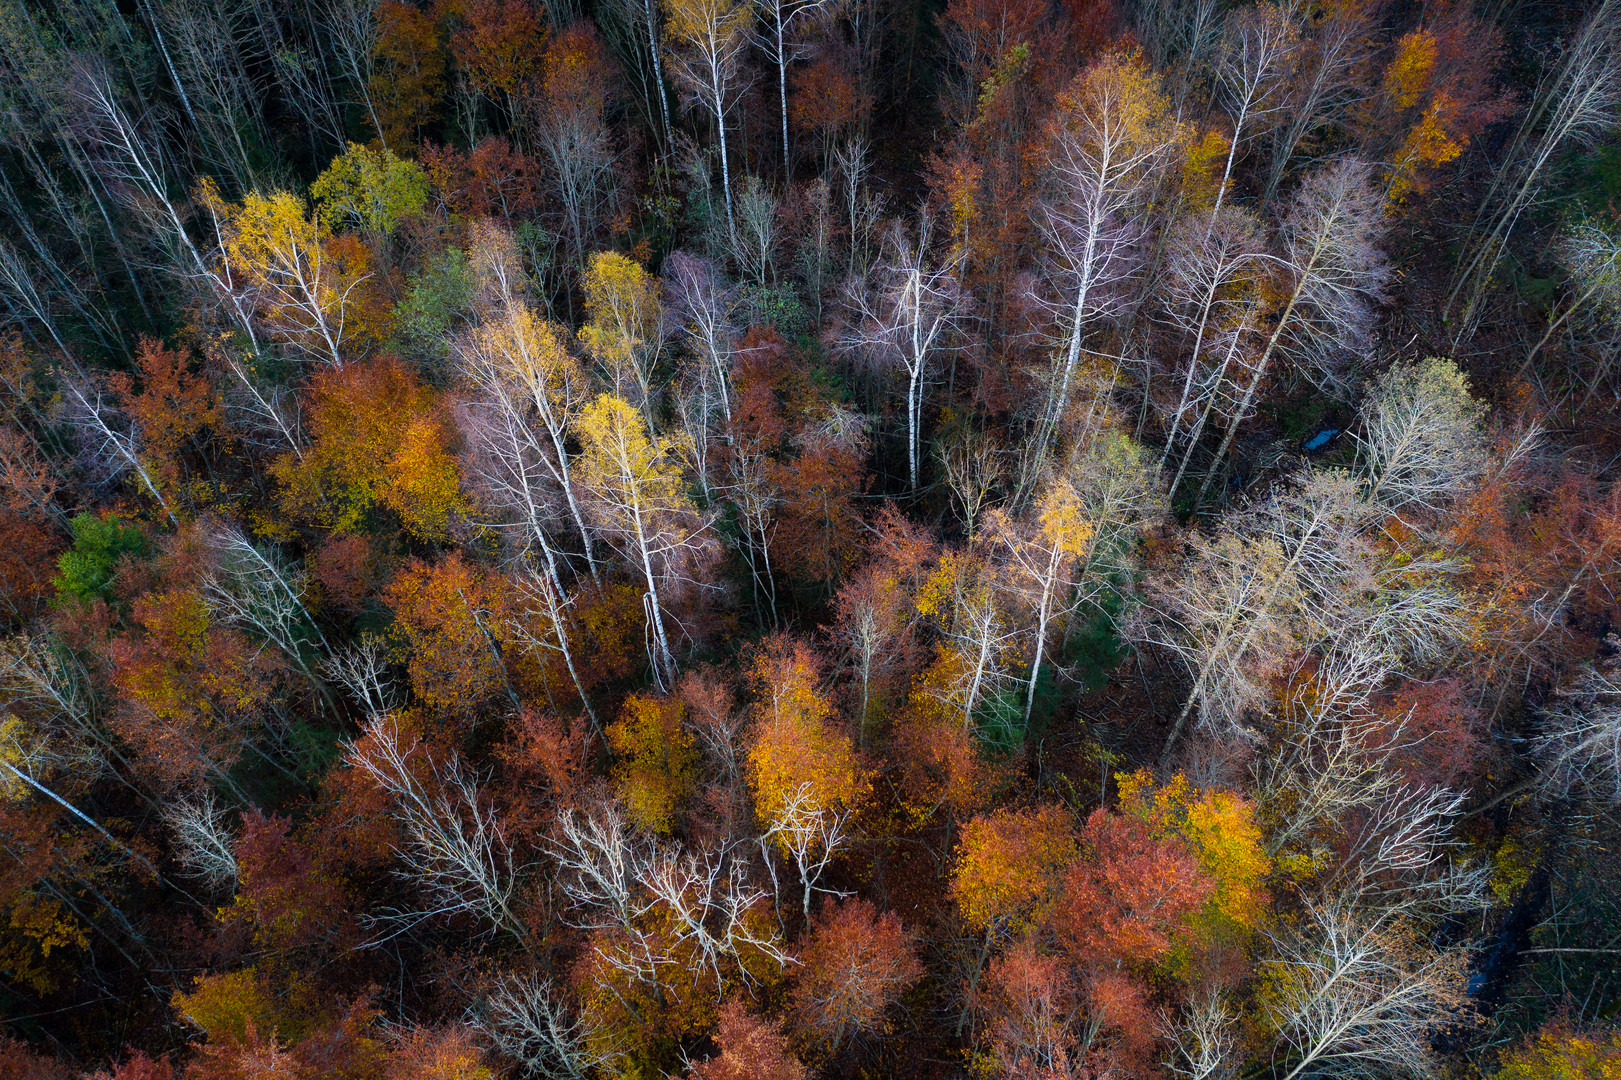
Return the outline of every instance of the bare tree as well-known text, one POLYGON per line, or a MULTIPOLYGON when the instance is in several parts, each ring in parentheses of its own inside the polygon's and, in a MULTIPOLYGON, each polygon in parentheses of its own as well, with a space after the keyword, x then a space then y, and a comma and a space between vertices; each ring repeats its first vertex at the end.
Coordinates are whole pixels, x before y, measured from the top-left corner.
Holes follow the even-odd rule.
MULTIPOLYGON (((583 272, 604 214, 611 209, 617 185, 615 170, 617 158, 612 135, 604 119, 608 88, 594 72, 580 73, 576 64, 566 63, 545 74, 545 98, 529 120, 533 140, 549 166, 552 188, 562 212, 563 231, 576 272, 583 272)), ((594 35, 586 44, 599 47, 594 35)), ((569 33, 585 33, 582 28, 569 33)))
POLYGON ((1442 315, 1444 320, 1457 319, 1457 341, 1473 331, 1479 320, 1479 306, 1505 250, 1507 239, 1526 212, 1535 206, 1546 181, 1548 168, 1567 145, 1590 145, 1614 126, 1616 106, 1621 103, 1621 0, 1600 0, 1562 50, 1556 64, 1543 74, 1531 104, 1477 212, 1464 253, 1460 258, 1442 315))
POLYGON ((174 834, 178 857, 188 870, 219 890, 229 888, 237 884, 238 866, 234 850, 234 840, 225 821, 225 816, 211 793, 205 793, 200 798, 175 803, 166 809, 165 816, 174 834))
POLYGON ((395 707, 394 683, 389 673, 389 644, 380 634, 364 633, 351 645, 332 651, 320 668, 326 676, 348 689, 356 701, 360 703, 368 718, 381 718, 395 707))
POLYGON ((376 4, 368 0, 323 0, 317 18, 317 23, 330 45, 330 51, 359 101, 364 106, 379 140, 386 146, 386 134, 377 114, 371 91, 375 73, 375 50, 377 35, 376 4))
POLYGON ((1533 756, 1541 768, 1536 783, 1546 795, 1558 799, 1579 793, 1607 805, 1621 805, 1621 681, 1615 678, 1615 665, 1608 663, 1586 669, 1570 686, 1561 689, 1540 720, 1541 729, 1533 744, 1533 756))
POLYGON ((78 433, 82 458, 88 473, 101 483, 110 483, 127 474, 133 474, 144 488, 162 508, 172 524, 178 525, 178 520, 169 504, 157 487, 156 481, 142 456, 139 426, 110 401, 100 378, 76 373, 62 373, 62 408, 64 418, 78 433))
POLYGON ((1049 310, 1054 326, 1052 367, 1044 374, 1047 392, 1014 503, 1019 508, 1032 492, 1050 444, 1065 420, 1077 375, 1097 326, 1123 315, 1131 305, 1124 286, 1139 273, 1150 222, 1145 210, 1161 167, 1168 161, 1175 141, 1168 103, 1139 59, 1111 55, 1093 66, 1062 99, 1047 161, 1054 193, 1040 204, 1036 221, 1045 242, 1044 290, 1032 297, 1049 310))
POLYGON ((790 151, 786 86, 786 72, 790 64, 806 53, 800 34, 801 24, 828 18, 840 0, 761 0, 762 24, 756 36, 770 60, 777 67, 784 176, 788 179, 792 174, 792 159, 790 151))
POLYGON ((1434 512, 1468 491, 1485 473, 1489 464, 1485 436, 1481 428, 1487 406, 1470 395, 1467 379, 1451 360, 1432 358, 1416 362, 1393 364, 1373 385, 1360 410, 1361 430, 1356 434, 1358 466, 1363 475, 1368 500, 1385 506, 1398 515, 1408 511, 1434 512))
POLYGON ((737 100, 738 80, 753 21, 753 7, 744 0, 665 0, 666 36, 677 46, 671 65, 675 79, 687 89, 689 97, 707 112, 716 127, 722 171, 722 183, 729 237, 736 238, 726 123, 737 100))
POLYGON ((1192 1080, 1225 1080, 1236 1075, 1242 1062, 1238 1047, 1240 1019, 1217 987, 1210 987, 1198 994, 1184 1015, 1165 1025, 1175 1045, 1175 1057, 1164 1063, 1174 1075, 1192 1080))
POLYGON ((1256 303, 1250 279, 1258 275, 1263 252, 1259 225, 1247 212, 1231 207, 1216 211, 1207 222, 1186 217, 1171 229, 1164 287, 1158 297, 1167 321, 1192 340, 1179 399, 1173 413, 1159 467, 1164 468, 1180 437, 1185 415, 1197 407, 1201 413, 1190 442, 1196 442, 1212 407, 1222 376, 1200 380, 1207 346, 1214 343, 1213 328, 1238 324, 1256 303))
POLYGON ((920 434, 925 392, 936 357, 955 345, 954 336, 968 319, 973 299, 961 289, 953 265, 933 259, 928 252, 930 220, 925 212, 915 235, 897 220, 887 232, 884 255, 873 269, 870 283, 853 282, 846 292, 846 304, 851 314, 850 329, 841 344, 848 351, 864 353, 880 365, 898 367, 906 382, 908 484, 915 493, 919 485, 920 434))
POLYGON ((219 267, 216 260, 206 257, 188 233, 180 204, 171 196, 168 183, 169 165, 162 140, 151 131, 152 123, 140 124, 129 114, 106 68, 97 59, 81 58, 74 65, 63 93, 70 108, 75 112, 76 130, 95 152, 94 166, 110 190, 119 194, 130 211, 145 222, 162 245, 166 245, 181 277, 214 301, 227 304, 235 322, 257 349, 257 338, 249 308, 228 268, 219 267))
POLYGON ((1409 927, 1390 921, 1366 919, 1339 905, 1308 902, 1297 929, 1271 935, 1275 953, 1267 965, 1269 993, 1262 996, 1262 1009, 1271 1029, 1277 1031, 1285 1061, 1274 1066, 1281 1080, 1305 1076, 1367 1076, 1374 1072, 1426 1076, 1433 1061, 1432 1037, 1455 1020, 1468 1003, 1464 990, 1468 956, 1463 951, 1432 949, 1409 927))
POLYGON ((1271 128, 1285 108, 1288 80, 1300 47, 1300 32, 1290 11, 1275 3, 1257 3, 1234 11, 1228 16, 1216 68, 1218 85, 1225 96, 1233 127, 1221 182, 1211 213, 1211 222, 1217 221, 1239 149, 1246 137, 1271 128))
POLYGON ((393 716, 378 716, 363 725, 363 737, 349 745, 344 758, 347 765, 364 773, 392 800, 406 845, 397 852, 403 864, 399 874, 427 894, 429 906, 420 910, 386 912, 381 921, 396 925, 397 933, 435 917, 466 914, 526 942, 530 931, 516 907, 517 869, 500 822, 465 763, 453 753, 446 761, 437 761, 415 737, 407 738, 393 716))
POLYGON ((212 615, 252 632, 276 646, 313 679, 315 675, 303 657, 306 643, 319 643, 323 649, 330 652, 324 634, 301 598, 308 587, 303 571, 258 548, 236 525, 220 522, 208 531, 207 538, 216 559, 203 580, 203 598, 212 615))
POLYGON ((1261 201, 1263 208, 1275 197, 1299 148, 1310 136, 1358 100, 1361 76, 1376 44, 1378 6, 1370 3, 1347 3, 1326 12, 1318 19, 1304 47, 1294 49, 1289 58, 1291 78, 1282 105, 1281 121, 1273 132, 1270 168, 1261 201))
POLYGON ((1518 372, 1523 377, 1529 373, 1537 355, 1554 334, 1579 312, 1596 316, 1598 320, 1612 325, 1621 324, 1621 238, 1594 221, 1585 221, 1568 227, 1562 232, 1555 250, 1568 271, 1574 288, 1573 293, 1558 314, 1550 317, 1544 333, 1529 351, 1518 372))
POLYGON ((765 288, 774 275, 774 263, 779 245, 778 226, 778 203, 763 180, 754 176, 745 176, 736 202, 738 225, 732 238, 733 252, 741 278, 752 279, 757 286, 765 288))
MULTIPOLYGON (((816 793, 814 784, 806 782, 785 797, 759 841, 763 857, 769 862, 771 847, 777 847, 792 861, 802 886, 802 914, 809 920, 812 897, 817 891, 830 892, 819 888, 820 878, 850 840, 849 828, 854 812, 840 802, 824 806, 816 793)), ((834 892, 839 897, 847 894, 834 892)))
POLYGON ((944 439, 936 440, 935 449, 946 484, 959 508, 966 536, 972 541, 979 517, 990 501, 995 490, 1006 478, 1005 452, 990 433, 965 424, 944 439))
POLYGON ((532 975, 505 974, 496 981, 470 1010, 468 1021, 503 1056, 517 1063, 526 1075, 554 1080, 588 1080, 599 1071, 609 1069, 621 1057, 615 1042, 584 1015, 573 1015, 563 996, 549 982, 532 975))
POLYGON ((664 261, 663 276, 690 352, 713 371, 713 383, 721 403, 729 434, 732 418, 730 371, 735 345, 736 328, 731 321, 732 306, 718 268, 708 261, 677 251, 670 254, 664 261))
POLYGON ((564 330, 534 315, 520 299, 504 301, 453 346, 462 377, 471 392, 463 426, 479 454, 473 470, 488 501, 505 513, 520 536, 519 551, 526 552, 539 548, 559 589, 562 584, 547 532, 552 528, 552 492, 560 494, 572 525, 579 534, 590 573, 596 579, 598 566, 568 445, 572 424, 590 389, 578 362, 566 349, 564 330))
POLYGON ((1281 227, 1284 250, 1284 299, 1274 327, 1252 368, 1251 377, 1234 411, 1196 500, 1201 503, 1223 462, 1276 353, 1286 354, 1309 380, 1325 388, 1342 384, 1345 357, 1367 339, 1374 316, 1369 301, 1380 299, 1390 269, 1375 243, 1384 225, 1384 200, 1369 182, 1370 167, 1353 159, 1344 159, 1317 172, 1304 183, 1281 227))

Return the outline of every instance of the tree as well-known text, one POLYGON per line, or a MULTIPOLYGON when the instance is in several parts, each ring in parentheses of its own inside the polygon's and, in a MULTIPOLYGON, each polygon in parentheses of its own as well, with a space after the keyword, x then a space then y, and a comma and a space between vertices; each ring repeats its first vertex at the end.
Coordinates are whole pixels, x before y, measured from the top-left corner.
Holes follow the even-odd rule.
POLYGON ((463 375, 474 395, 463 425, 472 443, 482 451, 474 472, 484 484, 486 498, 509 515, 523 535, 521 551, 539 547, 557 589, 562 585, 549 535, 552 491, 561 493, 571 522, 579 534, 591 576, 597 578, 597 564, 568 445, 572 422, 586 400, 589 384, 577 360, 566 350, 564 329, 536 316, 522 300, 515 297, 498 301, 491 313, 459 340, 454 349, 463 375))
POLYGON ((833 638, 842 648, 860 687, 856 716, 859 740, 866 744, 874 706, 874 691, 887 689, 894 676, 904 669, 915 647, 910 639, 911 604, 898 577, 886 567, 876 565, 867 568, 851 578, 839 591, 834 600, 836 620, 832 628, 833 638))
POLYGON ((1156 837, 1146 822, 1099 808, 1089 816, 1080 836, 1088 854, 1070 867, 1050 918, 1070 956, 1082 965, 1102 967, 1151 964, 1168 953, 1184 932, 1186 923, 1210 899, 1214 884, 1202 874, 1198 859, 1180 837, 1156 837))
POLYGON ((382 358, 322 371, 303 385, 312 443, 307 451, 292 450, 275 460, 267 471, 280 485, 280 504, 289 518, 344 532, 356 532, 374 507, 381 504, 394 512, 409 532, 427 539, 446 537, 451 519, 466 510, 460 494, 460 477, 436 394, 396 359, 382 358))
POLYGON ((742 0, 664 0, 665 35, 675 48, 672 69, 678 82, 684 85, 690 98, 706 110, 716 127, 722 170, 723 192, 729 236, 736 236, 726 122, 736 101, 737 80, 753 22, 753 7, 742 0))
POLYGON ((475 92, 491 100, 504 104, 507 117, 516 126, 520 116, 519 100, 531 82, 547 41, 548 29, 542 21, 544 12, 529 0, 471 0, 460 7, 461 24, 450 37, 450 49, 460 74, 466 78, 475 92))
POLYGON ((693 736, 684 723, 685 709, 680 698, 636 694, 627 699, 619 718, 607 728, 607 741, 619 759, 614 768, 616 782, 631 819, 641 828, 668 835, 673 829, 678 811, 695 789, 696 750, 693 736))
POLYGON ((1380 299, 1390 270, 1375 243, 1383 226, 1383 202, 1368 184, 1369 166, 1350 158, 1328 166, 1305 180, 1280 228, 1284 247, 1282 304, 1272 332, 1251 366, 1252 372, 1195 501, 1202 502, 1221 466, 1241 424, 1246 419, 1276 351, 1293 359, 1303 375, 1322 389, 1343 385, 1344 358, 1365 341, 1373 316, 1369 301, 1380 299))
POLYGON ((800 23, 813 21, 828 14, 834 0, 766 0, 762 3, 763 33, 758 35, 768 57, 777 68, 784 176, 791 179, 792 167, 789 140, 789 112, 787 92, 787 71, 790 64, 803 55, 803 46, 798 37, 800 23))
POLYGON ((632 260, 616 252, 600 252, 592 256, 582 284, 586 308, 586 322, 579 332, 580 342, 607 375, 615 395, 634 404, 642 410, 648 435, 655 438, 653 370, 664 344, 665 326, 660 281, 632 260))
POLYGON ((1144 212, 1160 168, 1168 161, 1177 138, 1168 100, 1155 88, 1153 75, 1141 58, 1130 54, 1108 54, 1086 69, 1060 98, 1047 141, 1053 194, 1039 206, 1037 222, 1045 242, 1045 291, 1040 298, 1055 324, 1053 361, 1042 377, 1046 391, 1033 439, 1026 449, 1026 465, 1016 505, 1031 495, 1035 475, 1067 415, 1074 383, 1097 325, 1124 312, 1127 299, 1122 289, 1138 270, 1141 244, 1149 228, 1144 212))
POLYGON ((885 1017, 903 993, 924 974, 916 955, 916 941, 893 912, 881 912, 866 900, 848 900, 829 907, 814 921, 800 958, 802 969, 793 992, 793 1025, 803 1036, 816 1042, 830 1054, 837 1054, 850 1041, 886 1030, 885 1017))
POLYGON ((248 290, 252 305, 269 330, 306 357, 343 367, 348 317, 355 290, 370 274, 345 273, 343 265, 330 257, 327 228, 308 214, 301 198, 286 192, 276 192, 267 198, 251 191, 228 217, 225 256, 248 290))
POLYGON ((852 324, 842 343, 844 349, 865 354, 875 365, 899 367, 906 385, 908 484, 913 491, 918 491, 920 444, 924 398, 931 367, 938 355, 956 344, 953 338, 969 317, 972 298, 963 293, 950 263, 932 260, 928 254, 930 223, 925 213, 915 237, 897 220, 886 234, 885 253, 873 269, 871 284, 853 283, 845 298, 852 324))
POLYGON ((426 910, 388 912, 383 920, 408 927, 429 918, 460 913, 472 915, 494 929, 511 933, 520 941, 528 941, 529 929, 516 905, 517 867, 499 820, 463 761, 454 754, 440 762, 391 715, 372 719, 345 752, 345 764, 363 774, 392 800, 406 842, 398 852, 403 864, 401 875, 421 887, 431 900, 426 910))
POLYGON ((376 27, 371 46, 371 79, 366 95, 383 142, 399 146, 411 145, 437 112, 444 87, 446 61, 443 38, 433 15, 400 0, 383 0, 376 7, 376 27))
POLYGON ((815 654, 802 643, 769 638, 756 657, 752 673, 758 697, 755 709, 755 725, 747 760, 747 775, 754 794, 755 810, 765 829, 761 839, 762 848, 774 847, 794 861, 803 887, 803 915, 810 918, 810 903, 820 876, 849 837, 848 822, 869 798, 871 779, 849 737, 833 725, 831 699, 817 687, 821 669, 815 654))
POLYGON ((1225 211, 1218 208, 1207 221, 1190 216, 1176 223, 1170 231, 1166 261, 1167 278, 1161 299, 1167 319, 1192 340, 1187 356, 1187 368, 1159 464, 1163 470, 1176 446, 1188 410, 1198 410, 1198 417, 1188 434, 1189 453, 1185 454, 1169 490, 1173 497, 1194 447, 1198 442, 1223 388, 1226 364, 1211 372, 1206 361, 1207 352, 1222 353, 1221 330, 1240 325, 1257 303, 1253 288, 1264 254, 1258 222, 1246 212, 1229 206, 1225 211))
POLYGON ((792 1053, 779 1025, 748 1014, 740 1001, 734 999, 721 1006, 719 1026, 715 1038, 719 1051, 717 1055, 693 1065, 692 1076, 697 1080, 805 1080, 808 1072, 792 1053))
POLYGON ((1267 130, 1286 107, 1290 66, 1300 50, 1300 32, 1289 12, 1277 4, 1259 3, 1233 11, 1228 17, 1216 66, 1217 83, 1226 98, 1233 127, 1221 181, 1211 213, 1211 222, 1217 221, 1232 173, 1233 164, 1245 135, 1267 130))
POLYGON ((588 22, 581 21, 552 38, 542 59, 537 93, 529 99, 527 119, 536 147, 549 166, 554 193, 562 209, 564 232, 576 269, 583 273, 602 219, 612 204, 617 183, 614 168, 617 159, 612 136, 603 118, 610 99, 611 73, 602 58, 602 43, 588 22))
POLYGON ((647 650, 656 686, 673 689, 678 667, 666 623, 666 608, 671 592, 697 583, 697 573, 712 547, 707 524, 698 514, 682 486, 669 440, 649 440, 642 416, 622 399, 603 393, 581 411, 572 427, 584 448, 576 471, 598 529, 640 573, 645 587, 644 602, 651 631, 647 650))
POLYGON ((1337 907, 1308 902, 1299 929, 1274 937, 1275 957, 1268 961, 1261 1001, 1264 1018, 1280 1038, 1279 1052, 1288 1056, 1276 1069, 1283 1080, 1309 1075, 1359 1075, 1376 1068, 1420 1073, 1433 1058, 1432 1036, 1453 1023, 1468 1004, 1464 992, 1466 956, 1458 951, 1435 951, 1406 926, 1369 922, 1337 907))
POLYGON ((1621 100, 1621 52, 1616 43, 1621 34, 1621 2, 1600 0, 1562 49, 1553 67, 1542 74, 1533 99, 1498 168, 1474 218, 1471 240, 1458 262, 1442 313, 1443 321, 1456 319, 1459 341, 1477 326, 1481 301, 1502 258, 1508 238, 1524 214, 1534 206, 1546 180, 1546 172, 1563 147, 1590 144, 1612 126, 1615 107, 1621 100))
POLYGON ((1466 493, 1485 473, 1488 461, 1484 434, 1480 428, 1487 407, 1470 395, 1467 379, 1451 360, 1431 358, 1415 363, 1394 363, 1369 390, 1361 410, 1361 431, 1357 434, 1358 464, 1363 474, 1368 501, 1386 506, 1393 514, 1415 511, 1433 513, 1466 493))
POLYGON ((1034 612, 1033 653, 1024 710, 1024 725, 1029 725, 1051 625, 1061 620, 1082 598, 1071 591, 1080 583, 1072 576, 1078 561, 1083 562, 1096 532, 1087 517, 1085 505, 1068 480, 1058 479, 1046 490, 1036 507, 1036 520, 1021 530, 998 511, 993 511, 986 531, 1005 556, 1004 572, 1008 575, 1010 589, 1034 612))
POLYGON ((1559 798, 1582 792, 1597 801, 1613 805, 1621 802, 1621 686, 1616 682, 1610 665, 1585 669, 1570 686, 1560 689, 1551 707, 1547 709, 1532 752, 1540 767, 1537 784, 1550 797, 1559 798))
MULTIPOLYGON (((718 268, 708 261, 677 251, 665 258, 663 275, 689 348, 700 363, 708 366, 728 429, 732 423, 732 393, 729 386, 731 365, 735 346, 736 330, 731 321, 732 303, 718 268)), ((732 437, 729 430, 725 436, 729 441, 732 437)))
POLYGON ((498 577, 493 583, 480 567, 468 564, 457 552, 433 564, 414 559, 406 563, 384 591, 383 598, 395 612, 395 633, 410 649, 408 667, 414 693, 422 704, 466 720, 503 694, 516 713, 523 705, 512 685, 504 648, 512 642, 506 610, 511 598, 498 577))
POLYGON ((388 237, 402 217, 420 212, 427 201, 428 182, 423 170, 416 163, 399 158, 385 147, 375 150, 349 143, 346 151, 331 162, 310 187, 310 195, 316 205, 319 218, 327 229, 336 230, 345 225, 357 226, 369 236, 388 237))
POLYGON ((1503 1055, 1503 1066, 1494 1076, 1494 1080, 1581 1080, 1586 1077, 1603 1077, 1606 1072, 1613 1072, 1621 1061, 1621 1038, 1612 1032, 1574 1030, 1561 1023, 1549 1022, 1523 1045, 1503 1055))
POLYGON ((1060 807, 1045 805, 1025 810, 1004 809, 979 815, 963 826, 950 891, 969 927, 987 932, 987 942, 1001 936, 1015 936, 1042 921, 1064 873, 1079 853, 1079 841, 1072 817, 1060 807))
POLYGON ((537 1074, 573 1080, 588 1080, 594 1070, 610 1068, 620 1055, 610 1035, 602 1031, 585 1016, 572 1013, 562 995, 550 983, 535 977, 508 974, 496 982, 486 993, 470 1024, 488 1039, 499 1053, 537 1074))
POLYGON ((1621 238, 1592 220, 1565 227, 1556 249, 1571 278, 1574 293, 1556 317, 1550 317, 1544 334, 1532 347, 1520 368, 1521 377, 1529 374, 1536 356, 1559 328, 1580 311, 1599 322, 1614 323, 1621 319, 1621 238))
POLYGON ((1377 0, 1357 0, 1336 6, 1315 23, 1308 47, 1296 49, 1280 121, 1273 131, 1270 164, 1261 201, 1264 207, 1274 198, 1301 144, 1331 118, 1343 112, 1362 92, 1361 80, 1371 51, 1381 5, 1377 0))

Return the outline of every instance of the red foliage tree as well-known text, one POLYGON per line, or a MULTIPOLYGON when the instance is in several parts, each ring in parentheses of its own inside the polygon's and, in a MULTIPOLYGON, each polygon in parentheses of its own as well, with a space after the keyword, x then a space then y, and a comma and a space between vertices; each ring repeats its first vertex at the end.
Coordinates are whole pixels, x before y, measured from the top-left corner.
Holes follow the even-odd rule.
POLYGON ((804 1038, 834 1054, 851 1040, 886 1029, 885 1015, 903 993, 923 975, 914 940, 894 912, 880 913, 872 903, 855 898, 829 907, 814 921, 801 955, 801 972, 793 996, 794 1025, 804 1038))

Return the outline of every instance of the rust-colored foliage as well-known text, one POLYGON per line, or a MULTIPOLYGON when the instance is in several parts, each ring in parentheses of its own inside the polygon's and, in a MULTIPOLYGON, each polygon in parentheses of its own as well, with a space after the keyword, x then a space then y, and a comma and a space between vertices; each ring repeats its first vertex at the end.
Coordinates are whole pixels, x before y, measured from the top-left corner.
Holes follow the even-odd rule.
POLYGON ((348 906, 341 886, 322 867, 315 851, 290 833, 291 823, 286 817, 266 815, 254 808, 244 813, 234 850, 238 868, 238 885, 234 905, 223 912, 226 921, 242 920, 250 927, 255 945, 274 954, 325 943, 341 930, 348 906))
POLYGON ((450 49, 459 69, 466 74, 474 87, 491 98, 510 98, 518 94, 535 72, 538 60, 545 47, 547 32, 542 10, 530 0, 459 0, 456 7, 461 23, 450 37, 450 49))
POLYGON ((138 376, 116 371, 107 377, 109 387, 121 400, 140 432, 143 455, 166 487, 175 488, 190 480, 199 454, 206 449, 206 434, 220 431, 224 425, 223 410, 209 381, 195 372, 187 351, 166 349, 161 341, 150 337, 141 337, 135 357, 138 376))
POLYGON ((1215 885, 1201 872, 1198 857, 1180 839, 1156 839, 1146 821, 1114 814, 1101 808, 1090 814, 1081 835, 1087 854, 1070 867, 1051 919, 1066 949, 1079 965, 1150 964, 1168 953, 1190 916, 1210 898, 1215 885))
POLYGON ((805 1080, 807 1070, 792 1053, 780 1026, 749 1013, 740 1000, 732 999, 721 1006, 719 1023, 715 1038, 719 1051, 715 1056, 694 1065, 691 1074, 694 1080, 805 1080))
POLYGON ((914 939, 894 912, 880 913, 872 903, 858 899, 831 905, 814 921, 800 957, 801 969, 793 994, 794 1025, 801 1038, 823 1050, 836 1053, 852 1040, 888 1030, 886 1016, 903 993, 923 975, 914 939))
POLYGON ((408 667, 414 693, 427 706, 464 721, 509 691, 503 644, 504 632, 503 603, 507 595, 478 568, 465 561, 457 552, 433 564, 417 559, 409 560, 383 592, 383 600, 395 611, 395 628, 408 650, 408 667))
POLYGON ((446 57, 441 29, 433 15, 400 0, 382 0, 377 7, 377 27, 374 47, 375 71, 370 89, 383 139, 391 145, 408 145, 415 141, 421 128, 430 123, 437 113, 445 84, 446 57))
POLYGON ((305 393, 311 447, 301 454, 289 452, 273 463, 270 472, 280 481, 282 510, 293 520, 340 532, 356 532, 367 525, 373 510, 383 506, 394 512, 408 531, 429 540, 446 537, 452 518, 464 511, 457 464, 451 452, 452 431, 441 412, 438 395, 396 359, 387 357, 321 372, 309 381, 305 393))

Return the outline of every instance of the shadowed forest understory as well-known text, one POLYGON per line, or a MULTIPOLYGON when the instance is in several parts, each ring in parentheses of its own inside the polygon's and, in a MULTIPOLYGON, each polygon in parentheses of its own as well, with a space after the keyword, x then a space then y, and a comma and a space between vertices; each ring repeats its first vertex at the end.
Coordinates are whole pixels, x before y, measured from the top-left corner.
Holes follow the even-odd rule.
POLYGON ((810 1080, 1173 1080, 1621 1077, 1621 17, 1620 0, 0 0, 0 1077, 22 1080, 810 1080))

